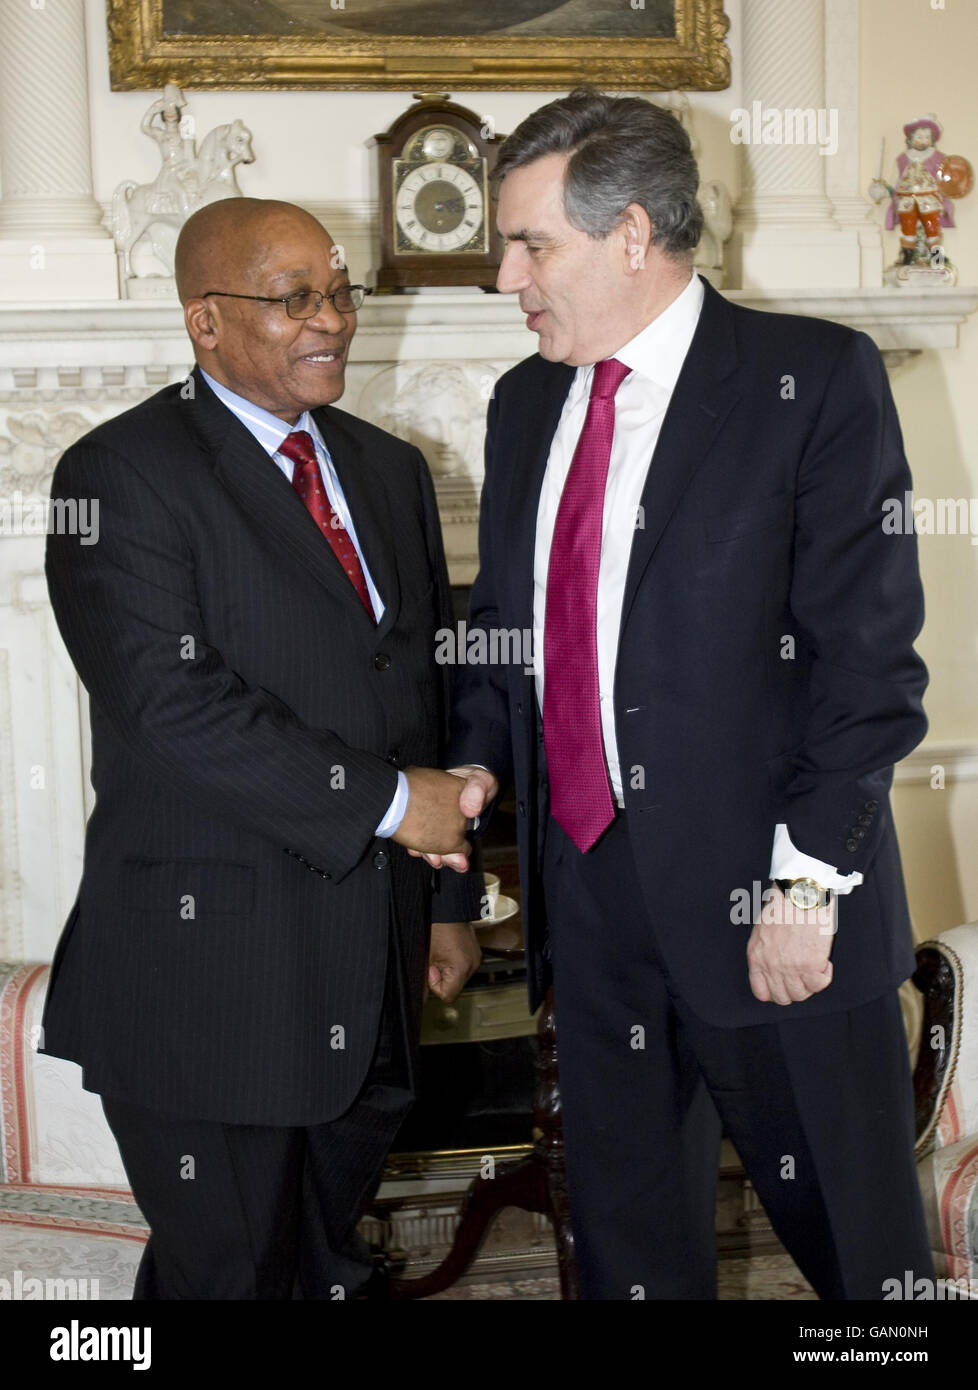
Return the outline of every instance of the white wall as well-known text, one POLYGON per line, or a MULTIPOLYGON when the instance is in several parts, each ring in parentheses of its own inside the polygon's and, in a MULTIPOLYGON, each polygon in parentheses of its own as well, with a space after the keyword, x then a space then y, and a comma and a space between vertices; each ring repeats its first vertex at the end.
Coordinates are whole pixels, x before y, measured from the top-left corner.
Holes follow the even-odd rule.
MULTIPOLYGON (((978 123, 974 64, 978 46, 978 4, 973 0, 947 0, 945 9, 932 10, 929 0, 861 0, 861 140, 863 185, 875 175, 881 136, 886 135, 887 176, 892 183, 892 161, 902 147, 902 124, 923 113, 935 112, 944 127, 943 152, 963 154, 978 167, 978 123)), ((978 325, 973 319, 962 327, 958 348, 925 352, 896 371, 892 383, 918 497, 978 497, 978 325)), ((978 739, 978 549, 967 536, 922 536, 918 539, 928 614, 919 647, 932 675, 926 705, 931 723, 929 740, 966 746, 978 739)), ((894 801, 914 919, 919 935, 930 935, 959 921, 978 919, 978 780, 950 777, 942 791, 923 783, 898 788, 894 801)), ((965 285, 978 284, 978 190, 955 204, 957 228, 947 231, 944 244, 965 285)), ((888 260, 895 256, 898 233, 886 233, 888 260)))

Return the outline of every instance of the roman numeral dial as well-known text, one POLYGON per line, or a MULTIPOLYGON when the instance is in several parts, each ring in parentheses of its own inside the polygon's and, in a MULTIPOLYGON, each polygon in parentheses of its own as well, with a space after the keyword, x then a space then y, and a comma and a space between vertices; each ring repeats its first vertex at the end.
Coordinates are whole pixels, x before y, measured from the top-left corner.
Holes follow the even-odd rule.
POLYGON ((393 167, 395 220, 398 234, 396 251, 401 254, 471 252, 481 254, 487 251, 485 173, 480 160, 472 170, 454 162, 433 160, 418 164, 396 160, 393 167))

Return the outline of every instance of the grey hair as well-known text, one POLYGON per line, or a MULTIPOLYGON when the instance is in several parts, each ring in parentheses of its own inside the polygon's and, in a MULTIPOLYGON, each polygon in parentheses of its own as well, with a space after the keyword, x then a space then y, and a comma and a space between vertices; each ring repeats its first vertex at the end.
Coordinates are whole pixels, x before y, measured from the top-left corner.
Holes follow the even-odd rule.
POLYGON ((611 96, 584 85, 533 112, 503 141, 492 177, 498 183, 512 171, 553 153, 570 153, 564 180, 564 211, 569 223, 594 238, 604 238, 616 227, 625 209, 633 202, 643 207, 652 222, 652 244, 672 258, 689 262, 702 233, 703 215, 697 199, 698 169, 686 131, 670 111, 640 98, 611 96))

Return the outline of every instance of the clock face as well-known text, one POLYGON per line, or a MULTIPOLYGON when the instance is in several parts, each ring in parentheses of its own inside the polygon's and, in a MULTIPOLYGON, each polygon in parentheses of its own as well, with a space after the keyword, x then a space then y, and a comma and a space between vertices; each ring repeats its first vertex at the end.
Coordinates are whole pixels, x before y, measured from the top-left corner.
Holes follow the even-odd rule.
MULTIPOLYGON (((397 254, 470 252, 480 254, 487 251, 485 173, 484 161, 448 162, 435 159, 420 162, 396 160, 393 169, 395 196, 394 207, 397 230, 397 254)), ((427 145, 433 136, 449 133, 434 131, 428 137, 427 145)))

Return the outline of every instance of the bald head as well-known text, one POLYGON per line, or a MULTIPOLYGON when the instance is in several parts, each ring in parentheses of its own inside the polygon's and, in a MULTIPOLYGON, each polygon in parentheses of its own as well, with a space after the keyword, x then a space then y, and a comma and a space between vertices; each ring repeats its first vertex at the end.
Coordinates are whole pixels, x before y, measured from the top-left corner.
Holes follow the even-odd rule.
POLYGON ((225 288, 224 281, 236 280, 236 287, 250 293, 241 283, 242 276, 250 282, 259 275, 275 239, 289 235, 290 229, 298 228, 328 236, 312 214, 292 204, 277 200, 240 197, 219 200, 200 208, 184 223, 178 238, 175 255, 175 276, 178 295, 183 304, 213 288, 225 288))
POLYGON ((198 364, 214 378, 241 396, 293 425, 303 410, 332 403, 343 393, 346 353, 356 328, 356 313, 340 313, 327 298, 312 318, 291 318, 284 299, 298 291, 313 291, 325 296, 350 281, 341 253, 320 223, 300 207, 276 200, 232 198, 205 205, 186 221, 178 239, 175 258, 175 279, 198 364))

